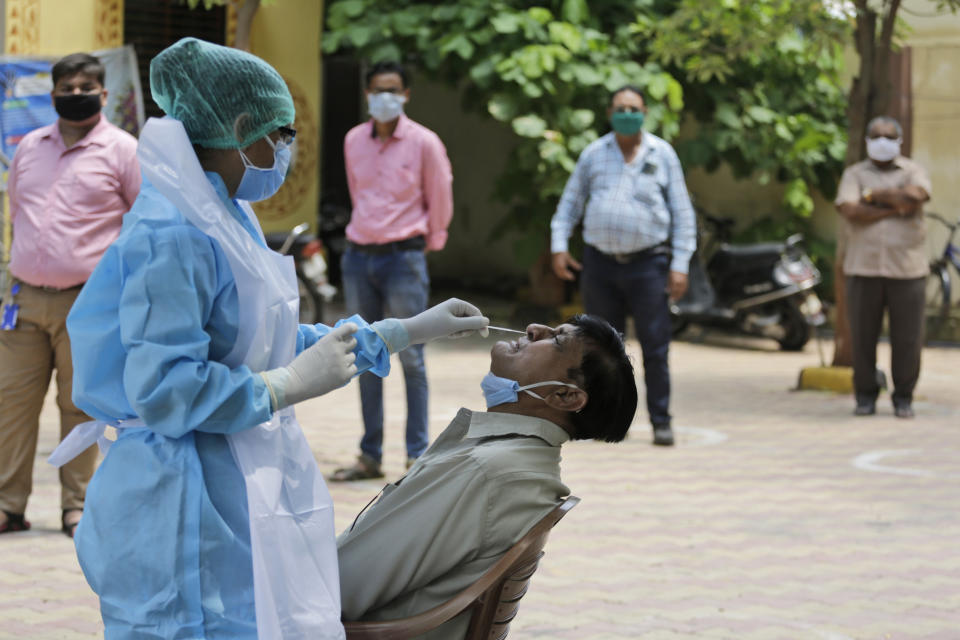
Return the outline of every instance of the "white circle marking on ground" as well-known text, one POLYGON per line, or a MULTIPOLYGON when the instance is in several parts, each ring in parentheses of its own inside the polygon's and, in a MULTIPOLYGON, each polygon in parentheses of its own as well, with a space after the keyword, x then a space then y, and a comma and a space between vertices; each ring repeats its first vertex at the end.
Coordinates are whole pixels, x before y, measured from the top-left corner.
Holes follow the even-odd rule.
POLYGON ((714 429, 699 427, 679 426, 675 428, 678 434, 690 435, 694 437, 691 442, 685 442, 684 446, 695 447, 714 446, 722 443, 728 440, 728 435, 720 431, 714 429))
POLYGON ((896 450, 888 450, 870 451, 859 455, 850 462, 856 468, 866 471, 927 478, 942 477, 953 478, 960 477, 960 474, 944 474, 929 470, 906 467, 894 466, 880 463, 882 459, 898 456, 914 455, 923 452, 919 449, 900 449, 896 450))

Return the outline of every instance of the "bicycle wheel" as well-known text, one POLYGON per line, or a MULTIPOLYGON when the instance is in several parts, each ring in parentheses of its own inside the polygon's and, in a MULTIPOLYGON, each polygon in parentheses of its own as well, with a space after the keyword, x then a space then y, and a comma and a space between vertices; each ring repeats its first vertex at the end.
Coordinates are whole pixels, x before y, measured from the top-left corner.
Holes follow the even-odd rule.
POLYGON ((927 280, 926 295, 926 305, 928 316, 939 322, 945 321, 949 315, 949 310, 951 299, 951 283, 950 276, 945 263, 941 261, 936 261, 930 265, 930 273, 927 280))

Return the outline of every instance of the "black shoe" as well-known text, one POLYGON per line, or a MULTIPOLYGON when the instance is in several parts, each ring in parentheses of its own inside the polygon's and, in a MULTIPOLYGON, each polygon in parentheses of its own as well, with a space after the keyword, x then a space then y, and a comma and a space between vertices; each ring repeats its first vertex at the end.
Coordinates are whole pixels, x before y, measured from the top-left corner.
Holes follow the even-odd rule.
POLYGON ((915 414, 910 403, 902 403, 894 405, 894 415, 899 418, 914 418, 915 414))
POLYGON ((670 425, 653 425, 653 444, 660 446, 674 446, 674 435, 670 425))
POLYGON ((864 401, 862 402, 858 402, 853 414, 856 416, 865 416, 874 415, 876 412, 876 406, 875 401, 864 401))

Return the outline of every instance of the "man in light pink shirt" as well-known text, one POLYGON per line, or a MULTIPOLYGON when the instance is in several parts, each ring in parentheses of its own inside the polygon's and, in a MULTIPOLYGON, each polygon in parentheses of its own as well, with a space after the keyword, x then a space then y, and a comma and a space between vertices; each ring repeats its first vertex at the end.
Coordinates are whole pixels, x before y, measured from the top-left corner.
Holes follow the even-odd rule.
MULTIPOLYGON (((71 305, 106 249, 119 235, 123 217, 139 193, 141 178, 136 156, 137 139, 106 121, 100 112, 106 101, 103 66, 96 57, 80 53, 67 56, 52 66, 52 99, 59 118, 54 124, 34 130, 20 140, 9 172, 8 185, 13 229, 9 288, 3 295, 5 321, 0 336, 0 533, 27 529, 31 524, 23 517, 32 485, 32 473, 39 427, 39 416, 53 369, 56 373, 61 421, 61 439, 88 417, 76 408, 71 399, 73 370, 70 345, 65 323, 71 305)), ((71 538, 82 514, 86 487, 94 470, 97 449, 93 447, 60 468, 62 529, 71 538)))
MULTIPOLYGON (((343 285, 348 313, 359 313, 368 323, 390 316, 405 319, 427 309, 429 282, 425 253, 443 249, 452 215, 452 172, 444 145, 435 133, 403 115, 403 105, 411 96, 406 71, 396 62, 381 62, 368 70, 366 95, 372 119, 349 130, 344 142, 346 170, 353 206, 351 221, 345 230, 349 245, 342 259, 343 285)), ((383 404, 381 379, 365 373, 359 379, 364 431, 356 464, 336 471, 330 478, 337 482, 382 477, 383 404)), ((405 377, 407 402, 406 445, 408 467, 428 447, 427 412, 428 392, 422 345, 409 348, 399 354, 405 377)))

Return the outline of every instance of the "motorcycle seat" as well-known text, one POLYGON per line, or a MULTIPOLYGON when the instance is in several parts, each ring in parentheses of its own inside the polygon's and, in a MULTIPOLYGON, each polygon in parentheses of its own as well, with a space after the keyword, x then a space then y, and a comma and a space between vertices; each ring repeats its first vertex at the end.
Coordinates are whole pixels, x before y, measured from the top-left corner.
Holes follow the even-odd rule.
POLYGON ((779 255, 785 251, 786 245, 781 242, 769 242, 767 243, 761 243, 745 245, 738 245, 724 244, 719 247, 718 252, 726 255, 732 258, 753 258, 763 256, 779 255))
MULTIPOLYGON (((286 232, 271 232, 265 234, 265 239, 268 246, 275 251, 280 249, 286 240, 289 234, 286 232)), ((299 254, 304 248, 304 247, 315 239, 315 235, 308 233, 304 233, 295 239, 289 251, 290 254, 299 254)))

